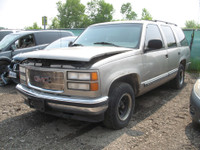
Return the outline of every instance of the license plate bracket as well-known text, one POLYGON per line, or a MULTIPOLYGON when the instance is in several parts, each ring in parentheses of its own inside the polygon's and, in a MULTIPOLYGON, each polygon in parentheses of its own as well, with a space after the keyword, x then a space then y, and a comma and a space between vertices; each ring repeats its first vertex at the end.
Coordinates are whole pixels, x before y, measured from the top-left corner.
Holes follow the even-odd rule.
POLYGON ((32 100, 31 98, 29 101, 29 106, 32 108, 34 108, 40 111, 44 112, 45 110, 45 104, 44 100, 39 99, 41 100, 36 99, 32 100))

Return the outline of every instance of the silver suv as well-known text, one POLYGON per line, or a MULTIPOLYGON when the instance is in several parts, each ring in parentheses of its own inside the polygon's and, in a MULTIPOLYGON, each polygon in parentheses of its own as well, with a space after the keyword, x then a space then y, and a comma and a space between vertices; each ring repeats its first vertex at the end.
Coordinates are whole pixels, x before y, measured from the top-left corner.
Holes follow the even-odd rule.
POLYGON ((182 88, 184 84, 184 73, 189 64, 190 50, 182 30, 175 25, 170 23, 157 21, 131 21, 127 22, 115 22, 96 24, 88 27, 69 48, 52 50, 46 50, 27 53, 23 54, 26 59, 20 65, 20 82, 17 86, 18 91, 23 95, 26 103, 31 107, 50 114, 75 119, 91 121, 102 121, 106 127, 114 129, 120 129, 126 126, 131 118, 135 108, 135 97, 139 96, 169 81, 171 82, 172 86, 178 89, 182 88))

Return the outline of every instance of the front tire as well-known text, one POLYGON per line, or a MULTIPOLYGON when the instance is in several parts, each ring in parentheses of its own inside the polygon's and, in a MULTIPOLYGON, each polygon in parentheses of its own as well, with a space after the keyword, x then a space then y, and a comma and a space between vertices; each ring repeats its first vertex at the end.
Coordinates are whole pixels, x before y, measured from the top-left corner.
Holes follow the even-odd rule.
POLYGON ((130 120, 134 110, 135 104, 135 97, 134 92, 131 86, 127 83, 115 83, 112 87, 111 85, 111 89, 109 93, 109 105, 107 110, 105 114, 105 118, 103 122, 106 127, 113 129, 120 129, 127 126, 130 120))

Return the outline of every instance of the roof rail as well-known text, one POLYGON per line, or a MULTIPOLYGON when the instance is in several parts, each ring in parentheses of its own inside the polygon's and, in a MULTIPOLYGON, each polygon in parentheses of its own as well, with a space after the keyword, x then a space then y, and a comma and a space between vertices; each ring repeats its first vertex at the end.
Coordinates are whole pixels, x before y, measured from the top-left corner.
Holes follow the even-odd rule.
POLYGON ((177 26, 177 24, 172 23, 160 20, 153 20, 151 21, 158 22, 162 22, 167 24, 171 24, 177 26))

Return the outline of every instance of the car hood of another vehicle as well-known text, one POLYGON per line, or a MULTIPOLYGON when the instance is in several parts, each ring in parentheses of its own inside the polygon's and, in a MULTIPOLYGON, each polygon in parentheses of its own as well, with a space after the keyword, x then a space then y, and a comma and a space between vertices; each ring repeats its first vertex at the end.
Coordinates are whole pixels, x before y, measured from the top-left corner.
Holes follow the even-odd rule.
POLYGON ((81 47, 72 47, 56 49, 48 50, 42 50, 30 52, 18 55, 17 57, 19 57, 16 59, 20 59, 20 57, 23 57, 23 59, 29 59, 27 58, 36 59, 43 59, 58 60, 62 60, 77 61, 81 61, 88 62, 94 58, 99 57, 106 55, 116 54, 124 52, 133 50, 134 49, 119 47, 109 47, 105 46, 95 47, 91 46, 89 47, 85 47, 79 46, 81 47))

